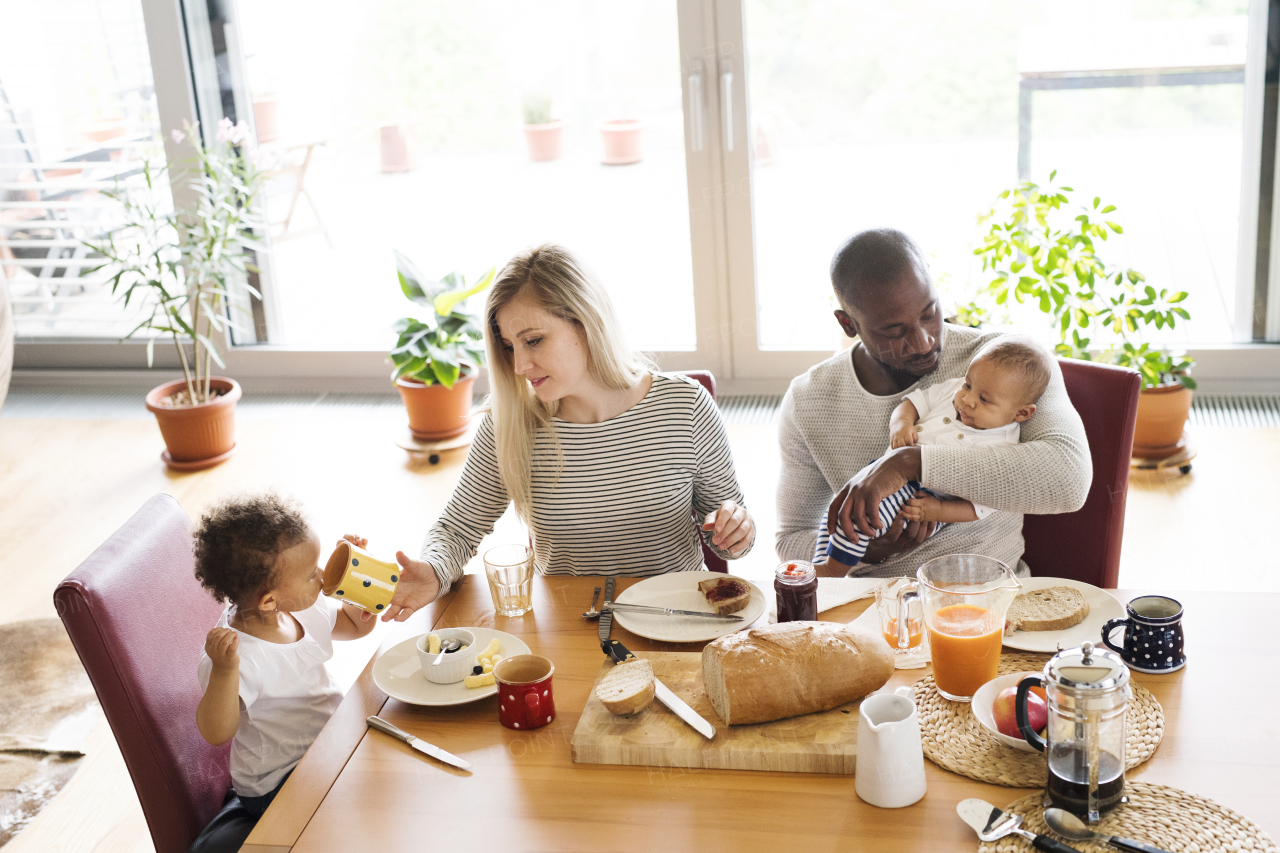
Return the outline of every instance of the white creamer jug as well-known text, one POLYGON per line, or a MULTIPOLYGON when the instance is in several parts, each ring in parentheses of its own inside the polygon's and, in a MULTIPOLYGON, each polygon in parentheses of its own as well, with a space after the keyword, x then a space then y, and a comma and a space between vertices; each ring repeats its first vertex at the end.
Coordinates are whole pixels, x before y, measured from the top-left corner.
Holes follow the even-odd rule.
POLYGON ((863 700, 860 707, 856 763, 856 792, 863 801, 880 808, 901 808, 918 802, 927 792, 917 708, 912 699, 912 687, 901 686, 893 693, 874 695, 863 700))

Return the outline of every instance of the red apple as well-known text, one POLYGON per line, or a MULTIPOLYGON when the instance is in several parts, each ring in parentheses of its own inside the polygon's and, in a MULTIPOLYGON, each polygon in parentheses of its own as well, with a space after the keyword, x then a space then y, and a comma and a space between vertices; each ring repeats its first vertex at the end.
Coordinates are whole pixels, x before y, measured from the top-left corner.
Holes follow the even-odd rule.
MULTIPOLYGON (((1016 702, 1017 686, 1011 686, 1001 691, 994 700, 992 708, 992 715, 998 731, 1002 734, 1018 739, 1022 738, 1016 719, 1016 702)), ((1043 699, 1033 691, 1027 695, 1027 709, 1031 728, 1039 733, 1047 724, 1047 705, 1043 699)))

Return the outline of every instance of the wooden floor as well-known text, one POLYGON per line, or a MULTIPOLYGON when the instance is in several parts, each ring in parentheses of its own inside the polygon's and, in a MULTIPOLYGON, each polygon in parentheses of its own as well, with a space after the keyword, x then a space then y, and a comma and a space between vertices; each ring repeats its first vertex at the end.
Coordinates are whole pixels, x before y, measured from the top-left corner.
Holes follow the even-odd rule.
MULTIPOLYGON (((396 549, 416 552, 426 529, 446 501, 460 473, 464 450, 445 455, 438 466, 411 457, 395 445, 403 416, 385 412, 364 417, 318 415, 240 424, 238 452, 226 463, 205 473, 170 473, 158 459, 163 444, 153 421, 0 420, 0 572, 6 594, 0 597, 0 622, 55 616, 51 595, 56 584, 154 493, 169 492, 194 518, 209 502, 230 491, 273 487, 303 500, 325 542, 351 531, 369 537, 372 552, 389 558, 396 549)), ((1280 591, 1280 561, 1271 531, 1280 512, 1280 430, 1205 428, 1196 431, 1200 454, 1190 475, 1147 473, 1134 475, 1130 489, 1120 584, 1129 588, 1251 590, 1280 591), (1224 524, 1224 508, 1238 520, 1224 524)), ((115 743, 104 725, 90 740, 91 753, 75 778, 42 814, 8 846, 4 853, 153 853, 144 820, 115 743)), ((757 548, 733 570, 761 581, 772 576, 777 458, 775 426, 730 426, 729 431, 741 480, 761 533, 757 548)), ((339 680, 349 685, 377 646, 381 630, 360 642, 340 644, 335 660, 339 680)), ((520 541, 520 526, 505 516, 490 542, 520 541)))

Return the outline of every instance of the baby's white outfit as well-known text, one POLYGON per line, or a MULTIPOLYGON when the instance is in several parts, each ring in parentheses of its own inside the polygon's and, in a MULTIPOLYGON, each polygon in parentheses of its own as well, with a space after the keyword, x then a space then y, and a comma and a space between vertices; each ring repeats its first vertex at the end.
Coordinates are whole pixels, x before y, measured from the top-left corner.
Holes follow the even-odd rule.
MULTIPOLYGON (((305 635, 291 644, 270 643, 238 630, 240 719, 231 747, 230 768, 234 789, 239 796, 257 797, 270 793, 299 761, 338 706, 344 694, 324 664, 333 655, 332 634, 339 612, 330 600, 322 596, 308 609, 292 613, 302 627, 305 635)), ((207 689, 213 664, 207 653, 202 653, 198 673, 202 689, 207 689)), ((228 627, 233 608, 226 608, 216 627, 228 627)))

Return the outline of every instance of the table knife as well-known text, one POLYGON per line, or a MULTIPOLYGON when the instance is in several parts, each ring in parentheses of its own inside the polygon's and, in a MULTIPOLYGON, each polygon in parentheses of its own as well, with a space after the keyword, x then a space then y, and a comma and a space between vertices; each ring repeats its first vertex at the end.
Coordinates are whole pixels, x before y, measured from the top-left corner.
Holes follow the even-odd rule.
MULTIPOLYGON (((711 739, 715 737, 715 728, 655 677, 655 697, 685 722, 706 738, 711 739)), ((618 663, 637 658, 617 640, 610 640, 601 644, 607 654, 618 663)))
POLYGON ((367 723, 372 727, 404 742, 414 749, 436 759, 461 769, 468 770, 472 767, 470 763, 448 752, 422 740, 404 731, 375 715, 367 717, 367 723))
POLYGON ((736 621, 742 621, 742 616, 703 611, 692 611, 626 603, 610 602, 605 605, 608 610, 623 612, 632 612, 657 615, 674 615, 698 617, 736 621))
POLYGON ((606 653, 613 622, 613 613, 610 607, 612 602, 615 585, 615 578, 606 578, 604 597, 604 602, 601 607, 601 612, 598 625, 598 632, 602 648, 606 650, 606 653))

